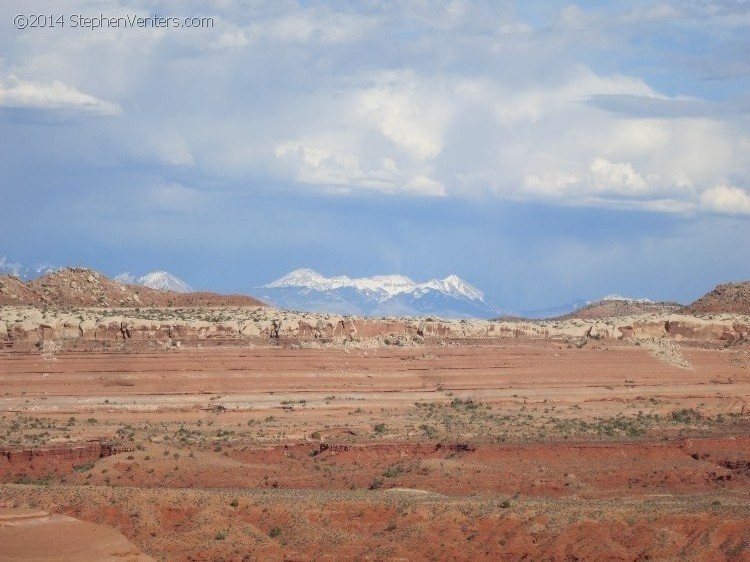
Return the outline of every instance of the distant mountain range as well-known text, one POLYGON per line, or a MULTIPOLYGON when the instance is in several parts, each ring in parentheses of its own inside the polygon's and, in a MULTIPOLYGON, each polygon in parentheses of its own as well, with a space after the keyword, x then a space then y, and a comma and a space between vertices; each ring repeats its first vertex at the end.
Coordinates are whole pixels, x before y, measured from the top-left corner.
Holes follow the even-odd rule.
POLYGON ((386 275, 363 278, 351 278, 347 276, 326 277, 310 269, 297 269, 270 283, 256 289, 255 294, 262 300, 280 308, 313 312, 326 312, 364 316, 435 316, 449 318, 490 318, 497 315, 496 309, 489 304, 480 290, 455 275, 423 282, 416 282, 402 275, 386 275))
MULTIPOLYGON (((152 289, 173 291, 183 293, 195 292, 193 288, 185 281, 166 271, 161 270, 152 272, 139 276, 126 272, 116 276, 114 280, 122 283, 145 286, 152 289)), ((15 276, 25 281, 36 279, 50 273, 65 269, 47 264, 43 264, 32 268, 17 262, 11 261, 4 257, 0 257, 0 275, 6 274, 15 276)))
MULTIPOLYGON (((498 310, 488 302, 483 292, 455 275, 423 282, 416 282, 402 275, 386 275, 352 279, 348 276, 326 277, 310 269, 298 269, 250 292, 272 306, 282 309, 375 317, 390 316, 432 316, 448 318, 517 318, 537 319, 556 318, 601 318, 635 314, 676 312, 680 311, 704 313, 728 312, 750 314, 750 282, 730 283, 718 286, 713 291, 687 307, 675 302, 655 302, 647 298, 630 298, 614 294, 596 300, 576 299, 555 307, 514 311, 498 310)), ((114 278, 116 282, 141 286, 151 289, 188 294, 195 291, 187 282, 166 271, 155 271, 139 276, 124 272, 114 278)), ((44 265, 33 268, 0 257, 0 276, 11 275, 28 282, 64 269, 73 271, 77 268, 60 268, 44 265)))
POLYGON ((194 292, 194 289, 185 281, 165 271, 154 271, 138 277, 130 273, 122 273, 113 279, 121 283, 129 284, 140 285, 154 289, 172 291, 182 293, 187 293, 194 292))

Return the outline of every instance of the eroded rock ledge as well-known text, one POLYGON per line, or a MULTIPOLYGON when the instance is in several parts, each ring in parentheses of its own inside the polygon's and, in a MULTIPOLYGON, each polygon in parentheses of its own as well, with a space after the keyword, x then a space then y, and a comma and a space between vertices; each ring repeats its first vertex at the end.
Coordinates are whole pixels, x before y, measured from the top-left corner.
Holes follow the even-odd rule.
POLYGON ((747 341, 750 337, 750 316, 722 314, 701 317, 681 314, 651 314, 587 320, 577 319, 538 321, 445 320, 430 318, 404 318, 368 319, 321 314, 288 312, 265 308, 179 309, 114 309, 104 313, 97 309, 54 311, 30 307, 0 307, 0 342, 7 346, 50 341, 156 341, 167 342, 226 339, 254 339, 295 338, 303 340, 364 340, 378 338, 388 343, 398 343, 398 338, 541 338, 627 339, 664 338, 675 340, 720 341, 732 343, 747 341))

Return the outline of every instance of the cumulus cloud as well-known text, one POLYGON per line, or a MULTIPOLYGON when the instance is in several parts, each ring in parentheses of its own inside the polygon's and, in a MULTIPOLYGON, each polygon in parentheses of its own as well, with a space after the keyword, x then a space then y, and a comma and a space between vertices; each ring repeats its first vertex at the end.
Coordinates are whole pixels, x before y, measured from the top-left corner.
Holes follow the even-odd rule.
POLYGON ((275 150, 276 157, 287 163, 289 167, 296 170, 296 180, 302 183, 326 186, 341 186, 346 187, 355 186, 363 180, 363 174, 357 158, 340 152, 334 153, 325 148, 318 146, 308 146, 293 142, 289 142, 278 146, 275 150))
POLYGON ((645 179, 639 174, 630 163, 614 163, 597 156, 589 165, 587 173, 578 175, 564 172, 526 175, 523 180, 523 186, 526 193, 551 198, 564 198, 568 200, 572 197, 580 197, 582 201, 589 204, 594 203, 603 204, 602 196, 618 199, 622 197, 632 197, 649 193, 649 186, 645 179))
MULTIPOLYGON (((462 197, 480 195, 557 204, 650 209, 661 213, 678 209, 709 210, 700 195, 730 178, 740 184, 750 180, 750 116, 740 102, 706 94, 707 86, 691 84, 689 70, 675 68, 674 56, 629 48, 644 25, 656 33, 672 21, 675 34, 694 32, 697 21, 713 27, 700 34, 721 54, 728 47, 718 39, 732 7, 717 2, 710 8, 669 3, 633 8, 609 3, 596 10, 572 6, 555 10, 517 9, 490 2, 437 1, 414 3, 318 4, 262 1, 246 4, 228 0, 214 5, 217 24, 213 29, 146 33, 138 32, 27 35, 13 43, 3 64, 15 74, 0 82, 0 106, 63 107, 101 114, 127 113, 127 127, 102 125, 101 137, 111 143, 111 156, 151 170, 156 162, 165 183, 185 181, 177 175, 185 168, 218 184, 228 178, 253 191, 279 184, 307 191, 313 188, 347 194, 369 190, 391 195, 462 197), (682 75, 671 84, 651 82, 642 69, 667 64, 669 72, 682 75), (126 110, 104 98, 120 100, 126 110)), ((112 9, 119 13, 142 6, 127 0, 114 0, 112 9)))
POLYGON ((750 215, 750 193, 746 190, 733 186, 719 185, 705 191, 701 194, 700 201, 701 205, 706 209, 715 212, 732 215, 750 215))
MULTIPOLYGON (((331 149, 306 145, 294 142, 287 142, 275 148, 275 156, 287 167, 295 170, 295 179, 300 183, 328 188, 333 188, 332 193, 350 193, 352 189, 364 189, 390 194, 398 193, 421 196, 445 196, 447 192, 443 184, 421 173, 410 177, 408 171, 400 169, 394 160, 385 157, 364 170, 359 159, 329 139, 328 146, 339 148, 331 149)), ((318 143, 326 143, 326 139, 318 139, 318 143)))
POLYGON ((450 100, 441 99, 428 83, 420 82, 413 72, 409 71, 388 72, 378 78, 374 86, 361 90, 356 97, 357 110, 363 121, 374 127, 383 135, 414 158, 423 159, 433 158, 439 154, 443 147, 442 133, 452 108, 450 100))
POLYGON ((47 109, 71 109, 91 112, 102 115, 117 115, 122 112, 120 106, 116 104, 82 92, 57 80, 47 83, 20 80, 16 76, 10 75, 4 79, 0 79, 0 107, 47 109))
POLYGON ((596 191, 603 192, 609 191, 626 195, 635 195, 645 193, 648 189, 648 185, 644 179, 636 172, 630 163, 613 163, 597 156, 592 162, 589 168, 591 175, 591 185, 596 191))

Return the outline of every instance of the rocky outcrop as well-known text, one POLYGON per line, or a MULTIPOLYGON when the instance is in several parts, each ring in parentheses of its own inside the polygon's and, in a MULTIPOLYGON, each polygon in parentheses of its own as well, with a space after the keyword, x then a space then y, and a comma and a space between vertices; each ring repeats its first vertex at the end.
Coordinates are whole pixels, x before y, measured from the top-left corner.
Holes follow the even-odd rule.
POLYGON ((144 286, 121 283, 92 270, 84 268, 65 268, 45 275, 37 279, 25 283, 14 276, 0 276, 0 305, 48 306, 61 308, 80 307, 126 307, 133 308, 149 306, 158 307, 176 307, 263 306, 262 302, 246 295, 221 295, 205 292, 182 293, 171 291, 152 289, 144 286))
POLYGON ((750 315, 750 280, 745 282, 729 283, 717 285, 715 289, 708 293, 685 308, 683 312, 689 314, 705 314, 728 313, 750 315))
POLYGON ((642 299, 608 298, 588 304, 566 315, 559 317, 559 319, 579 319, 590 320, 611 318, 649 314, 658 314, 663 315, 678 312, 683 306, 674 302, 654 302, 642 299))
POLYGON ((122 310, 122 315, 98 316, 96 309, 78 310, 75 314, 68 312, 50 312, 37 308, 20 308, 0 307, 0 341, 8 345, 46 341, 193 341, 232 339, 298 339, 347 341, 403 337, 410 341, 428 338, 513 338, 610 340, 615 339, 656 339, 718 341, 733 343, 747 340, 750 332, 750 317, 734 315, 709 318, 684 315, 644 315, 632 317, 587 320, 577 319, 533 322, 525 321, 444 320, 424 319, 370 319, 256 309, 216 310, 205 309, 149 310, 146 317, 138 317, 134 311, 122 310))

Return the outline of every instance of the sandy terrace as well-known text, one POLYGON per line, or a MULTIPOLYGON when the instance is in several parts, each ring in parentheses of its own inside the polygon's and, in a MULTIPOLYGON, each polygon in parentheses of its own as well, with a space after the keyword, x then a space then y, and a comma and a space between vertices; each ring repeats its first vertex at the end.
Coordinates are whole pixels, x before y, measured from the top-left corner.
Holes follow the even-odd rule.
POLYGON ((660 411, 656 402, 665 401, 671 405, 699 405, 708 415, 741 413, 750 395, 750 371, 747 367, 749 353, 741 349, 712 349, 682 348, 677 352, 690 368, 681 368, 662 360, 642 346, 623 343, 592 344, 581 350, 554 342, 530 340, 522 343, 487 343, 482 345, 399 347, 372 349, 309 349, 297 347, 195 347, 166 352, 86 352, 62 351, 52 354, 7 351, 0 353, 0 412, 18 412, 39 415, 95 412, 108 416, 144 412, 168 415, 175 410, 187 411, 221 407, 230 412, 262 413, 280 409, 291 418, 304 407, 305 416, 341 416, 345 422, 350 409, 375 404, 379 407, 407 407, 418 401, 450 402, 456 396, 514 409, 521 405, 563 408, 575 405, 589 416, 611 411, 611 403, 638 405, 641 411, 660 411))

